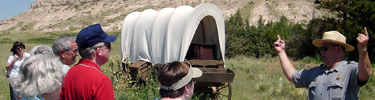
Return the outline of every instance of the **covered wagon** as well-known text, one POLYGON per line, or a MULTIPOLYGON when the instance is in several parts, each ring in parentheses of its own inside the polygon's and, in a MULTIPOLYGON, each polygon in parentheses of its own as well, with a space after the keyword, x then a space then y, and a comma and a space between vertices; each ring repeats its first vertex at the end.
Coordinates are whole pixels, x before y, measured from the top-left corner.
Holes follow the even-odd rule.
POLYGON ((231 93, 231 83, 234 77, 234 73, 232 70, 225 68, 225 25, 223 16, 220 10, 216 5, 209 3, 203 3, 194 8, 190 6, 180 6, 176 8, 165 8, 158 11, 151 9, 147 9, 141 12, 132 12, 125 17, 122 28, 121 37, 121 60, 125 61, 126 58, 131 64, 129 67, 136 70, 131 70, 130 74, 134 74, 135 78, 143 78, 148 76, 141 73, 147 73, 142 66, 147 65, 162 64, 174 61, 186 61, 191 63, 193 67, 199 67, 203 72, 203 76, 197 79, 196 90, 197 93, 205 93, 214 94, 212 98, 223 97, 218 95, 224 95, 230 99, 231 93), (225 93, 221 92, 222 88, 228 88, 228 92, 225 93))

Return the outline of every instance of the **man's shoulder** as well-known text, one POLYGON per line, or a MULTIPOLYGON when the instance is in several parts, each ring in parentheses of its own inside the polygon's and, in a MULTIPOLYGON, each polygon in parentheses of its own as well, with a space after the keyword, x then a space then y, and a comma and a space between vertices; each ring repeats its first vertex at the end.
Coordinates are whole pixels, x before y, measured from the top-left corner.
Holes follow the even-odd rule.
POLYGON ((356 70, 358 67, 358 62, 352 61, 347 61, 349 62, 345 65, 344 66, 345 68, 343 69, 352 70, 356 70))
POLYGON ((358 65, 358 62, 354 61, 348 61, 347 65, 358 65))
POLYGON ((104 74, 95 70, 95 69, 79 66, 72 66, 74 67, 70 68, 66 75, 64 80, 67 81, 67 80, 71 80, 73 83, 73 79, 76 82, 80 81, 89 82, 97 83, 98 82, 106 81, 110 80, 109 81, 111 80, 104 74))
POLYGON ((101 73, 101 71, 93 67, 92 67, 83 66, 78 64, 73 66, 69 69, 73 71, 71 72, 82 73, 93 73, 91 74, 101 73))
POLYGON ((313 67, 314 68, 307 69, 313 71, 317 71, 325 69, 324 63, 323 65, 322 63, 321 65, 313 67))
POLYGON ((350 69, 354 69, 358 68, 358 62, 352 61, 346 61, 344 62, 345 61, 341 62, 345 64, 342 64, 340 68, 338 69, 344 69, 349 70, 350 69))
POLYGON ((81 76, 85 76, 99 78, 107 78, 106 75, 101 72, 101 70, 96 68, 92 66, 85 66, 78 64, 75 65, 69 69, 68 75, 69 74, 79 74, 81 76))

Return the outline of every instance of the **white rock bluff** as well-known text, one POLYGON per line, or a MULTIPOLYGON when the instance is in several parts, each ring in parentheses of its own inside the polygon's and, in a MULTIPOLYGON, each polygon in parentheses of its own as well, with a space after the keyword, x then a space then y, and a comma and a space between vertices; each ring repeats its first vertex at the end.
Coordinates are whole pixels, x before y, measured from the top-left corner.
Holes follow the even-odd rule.
POLYGON ((260 15, 266 22, 271 21, 277 21, 284 15, 293 22, 306 23, 313 18, 313 14, 311 13, 315 12, 314 17, 320 17, 324 14, 314 8, 314 0, 36 0, 30 7, 30 9, 21 14, 8 19, 0 20, 0 34, 7 33, 12 33, 21 31, 36 30, 45 32, 54 31, 78 31, 84 27, 92 24, 99 23, 102 25, 104 30, 109 31, 120 31, 121 29, 122 22, 125 16, 131 12, 138 11, 142 11, 146 9, 152 9, 159 10, 162 8, 171 7, 173 8, 184 5, 195 6, 202 3, 208 2, 217 5, 221 10, 225 18, 227 18, 234 14, 238 10, 240 10, 241 14, 248 17, 251 24, 256 25, 260 15))

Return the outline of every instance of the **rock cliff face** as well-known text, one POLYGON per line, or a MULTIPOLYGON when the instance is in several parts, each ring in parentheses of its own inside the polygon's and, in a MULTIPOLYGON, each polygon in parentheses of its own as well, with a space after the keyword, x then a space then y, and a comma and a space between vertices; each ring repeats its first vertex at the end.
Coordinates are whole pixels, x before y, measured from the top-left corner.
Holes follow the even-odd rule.
POLYGON ((102 0, 34 0, 36 1, 32 4, 31 5, 31 9, 35 9, 46 6, 62 6, 69 5, 77 3, 84 3, 97 2, 102 0))
POLYGON ((283 15, 292 21, 302 23, 307 22, 312 19, 313 15, 316 17, 321 17, 322 13, 314 8, 313 0, 36 0, 30 7, 30 9, 23 13, 14 17, 0 21, 0 34, 31 30, 35 30, 47 32, 50 31, 77 31, 91 24, 100 23, 106 31, 120 31, 122 24, 122 22, 126 15, 135 11, 142 11, 146 9, 152 9, 159 10, 166 7, 177 7, 183 5, 188 5, 194 7, 199 4, 209 2, 214 4, 221 8, 225 18, 228 18, 238 10, 240 10, 243 16, 249 17, 250 23, 256 24, 260 16, 267 21, 277 21, 283 15))

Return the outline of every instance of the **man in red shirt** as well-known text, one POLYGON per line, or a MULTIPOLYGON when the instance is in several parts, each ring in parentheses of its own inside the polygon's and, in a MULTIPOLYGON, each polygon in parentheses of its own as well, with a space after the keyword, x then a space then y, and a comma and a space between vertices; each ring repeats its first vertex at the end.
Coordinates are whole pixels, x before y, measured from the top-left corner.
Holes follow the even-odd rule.
POLYGON ((102 73, 100 67, 108 61, 109 56, 111 48, 110 42, 114 42, 118 37, 108 35, 104 32, 99 24, 95 24, 87 27, 81 30, 77 36, 76 41, 78 46, 78 50, 82 58, 78 63, 69 70, 65 77, 64 81, 60 95, 60 99, 65 100, 114 100, 114 94, 112 84, 110 79, 106 75, 102 73))

